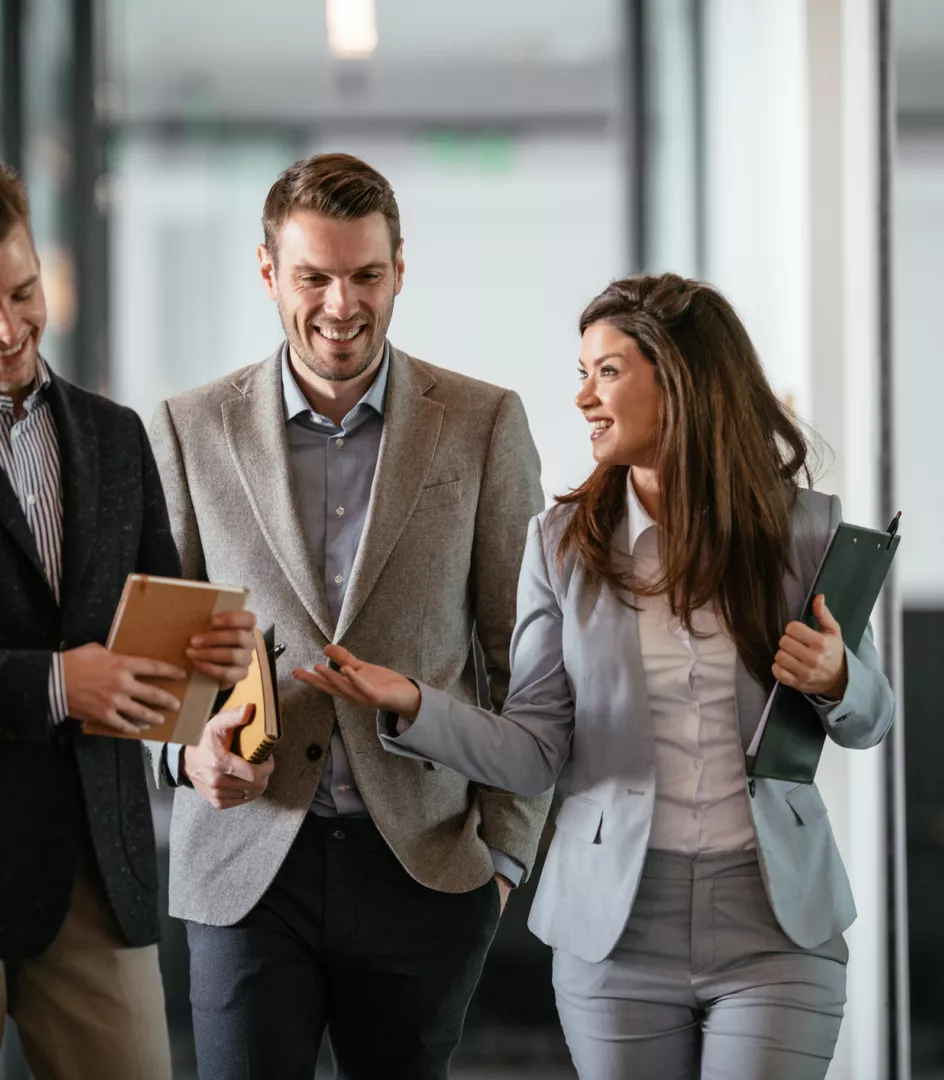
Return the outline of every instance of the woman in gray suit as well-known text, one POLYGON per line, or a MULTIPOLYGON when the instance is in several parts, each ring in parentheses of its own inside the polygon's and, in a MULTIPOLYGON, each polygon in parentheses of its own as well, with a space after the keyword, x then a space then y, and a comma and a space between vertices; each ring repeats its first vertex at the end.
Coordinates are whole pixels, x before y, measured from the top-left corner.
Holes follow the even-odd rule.
POLYGON ((842 934, 856 916, 849 886, 817 786, 746 777, 743 760, 774 679, 808 694, 828 736, 845 748, 865 748, 880 741, 893 720, 893 697, 868 632, 856 654, 848 650, 822 596, 814 602, 819 631, 797 621, 830 537, 840 520, 839 500, 810 490, 809 448, 797 424, 771 391, 749 337, 728 302, 706 285, 669 275, 618 280, 592 301, 581 317, 580 391, 575 402, 589 422, 596 469, 583 485, 533 520, 521 573, 510 691, 501 716, 456 702, 430 686, 360 660, 337 646, 325 650, 340 671, 321 666, 296 675, 322 690, 380 710, 381 739, 392 752, 436 760, 477 781, 527 795, 552 786, 573 746, 573 780, 562 807, 530 919, 531 929, 554 949, 554 983, 562 1025, 579 1074, 585 1080, 706 1078, 745 1080, 812 1080, 826 1075, 844 1008, 847 950, 842 934))

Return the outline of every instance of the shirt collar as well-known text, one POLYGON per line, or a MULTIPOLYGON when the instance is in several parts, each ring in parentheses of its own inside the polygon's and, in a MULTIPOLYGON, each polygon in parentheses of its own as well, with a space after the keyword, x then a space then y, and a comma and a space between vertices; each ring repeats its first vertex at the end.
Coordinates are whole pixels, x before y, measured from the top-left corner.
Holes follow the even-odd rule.
MULTIPOLYGON (((292 370, 289 360, 289 348, 287 340, 283 346, 281 358, 281 369, 284 413, 286 424, 301 414, 314 417, 317 422, 333 428, 337 427, 329 419, 314 412, 300 388, 292 370)), ((362 406, 373 409, 380 417, 384 415, 386 389, 388 380, 390 349, 389 342, 385 342, 382 362, 375 378, 362 397, 346 416, 344 421, 362 406)))
MULTIPOLYGON (((51 372, 42 357, 38 355, 36 375, 24 403, 24 411, 29 412, 40 403, 43 394, 51 384, 51 372)), ((0 408, 13 412, 13 400, 11 395, 0 394, 0 408)))
POLYGON ((632 480, 632 469, 627 472, 627 518, 629 549, 631 555, 640 539, 650 528, 658 528, 658 524, 645 509, 638 496, 632 480))

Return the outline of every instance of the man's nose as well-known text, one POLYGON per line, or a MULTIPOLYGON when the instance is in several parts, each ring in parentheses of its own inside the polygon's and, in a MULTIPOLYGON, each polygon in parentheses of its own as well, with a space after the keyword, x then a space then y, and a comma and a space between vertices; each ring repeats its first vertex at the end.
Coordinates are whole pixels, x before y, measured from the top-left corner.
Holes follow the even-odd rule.
POLYGON ((357 311, 357 302, 349 285, 345 282, 336 280, 331 283, 326 291, 324 302, 324 307, 327 314, 338 321, 345 321, 351 318, 357 311))
POLYGON ((0 347, 9 348, 17 343, 21 330, 20 320, 16 318, 8 303, 0 302, 0 347))

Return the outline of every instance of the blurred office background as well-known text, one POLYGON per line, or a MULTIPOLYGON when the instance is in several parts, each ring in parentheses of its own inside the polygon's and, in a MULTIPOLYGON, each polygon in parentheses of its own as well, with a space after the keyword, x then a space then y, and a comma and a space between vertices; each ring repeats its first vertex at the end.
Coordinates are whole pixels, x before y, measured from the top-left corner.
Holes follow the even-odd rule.
MULTIPOLYGON (((592 461, 575 409, 576 315, 610 278, 640 269, 673 270, 714 281, 738 307, 760 350, 775 389, 827 437, 835 455, 822 485, 842 494, 847 518, 879 526, 901 507, 903 540, 893 584, 876 619, 882 650, 900 693, 901 713, 893 738, 867 754, 827 753, 820 780, 857 897, 860 917, 850 933, 849 1004, 831 1080, 944 1078, 944 714, 944 596, 943 371, 937 316, 944 284, 938 254, 944 247, 944 2, 931 0, 480 0, 474 4, 403 0, 0 0, 0 156, 20 169, 29 186, 50 309, 45 351, 58 372, 135 407, 147 422, 157 400, 265 357, 281 340, 277 315, 261 288, 256 261, 263 197, 279 171, 301 155, 342 149, 366 158, 390 178, 400 199, 408 274, 390 332, 397 345, 431 361, 512 387, 522 395, 540 452, 548 495, 581 481, 592 461)), ((512 900, 489 960, 456 1059, 456 1077, 573 1077, 553 1007, 549 954, 524 927, 533 884, 512 900)), ((184 934, 167 919, 162 955, 178 1077, 193 1077, 184 934)), ((27 1076, 10 1037, 0 1057, 1 1080, 27 1076)), ((155 794, 155 821, 165 864, 169 800, 155 794)))

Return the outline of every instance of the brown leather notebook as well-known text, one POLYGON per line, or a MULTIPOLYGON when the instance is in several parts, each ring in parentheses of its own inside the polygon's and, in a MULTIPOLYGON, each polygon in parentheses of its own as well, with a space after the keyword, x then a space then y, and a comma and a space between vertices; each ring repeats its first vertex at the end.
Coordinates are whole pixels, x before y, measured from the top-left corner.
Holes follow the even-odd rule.
POLYGON ((252 720, 236 731, 231 750, 253 764, 258 764, 266 759, 281 737, 281 730, 275 660, 284 648, 274 644, 274 628, 270 627, 264 633, 255 627, 255 647, 247 677, 235 686, 223 707, 228 710, 251 703, 256 706, 252 720))
POLYGON ((139 735, 120 736, 112 729, 92 723, 84 724, 84 733, 197 745, 213 707, 219 688, 217 681, 193 668, 186 654, 190 639, 208 628, 213 615, 227 611, 244 609, 248 596, 248 589, 218 584, 130 573, 126 581, 106 644, 109 649, 122 654, 160 660, 179 666, 189 673, 185 681, 162 679, 150 680, 181 700, 180 711, 159 710, 166 720, 162 726, 143 728, 139 735))

